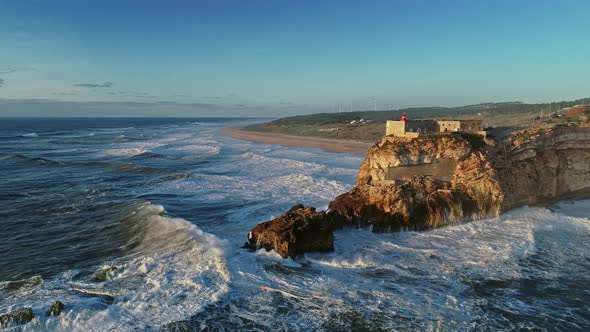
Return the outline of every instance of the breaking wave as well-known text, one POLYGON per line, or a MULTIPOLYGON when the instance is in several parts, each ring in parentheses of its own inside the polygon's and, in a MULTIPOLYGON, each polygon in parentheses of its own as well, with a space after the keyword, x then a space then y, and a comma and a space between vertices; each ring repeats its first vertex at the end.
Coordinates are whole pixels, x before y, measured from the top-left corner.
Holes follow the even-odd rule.
POLYGON ((0 301, 1 307, 13 308, 24 306, 31 307, 36 317, 25 329, 45 329, 61 331, 124 331, 132 329, 146 329, 185 319, 195 314, 208 304, 216 301, 228 291, 231 278, 225 261, 224 252, 227 244, 213 235, 204 232, 196 226, 184 219, 167 217, 162 206, 144 203, 133 206, 123 223, 128 223, 134 234, 127 245, 132 247, 126 256, 89 269, 103 272, 104 278, 97 280, 88 272, 81 270, 67 272, 47 280, 36 277, 19 281, 0 283, 0 291, 5 298, 0 301), (66 303, 65 312, 58 318, 45 318, 44 311, 54 299, 66 303))
POLYGON ((297 202, 323 209, 337 195, 352 188, 362 156, 252 143, 219 135, 219 128, 229 124, 204 120, 197 126, 191 121, 152 119, 142 125, 119 119, 110 126, 124 128, 90 128, 96 124, 84 120, 61 129, 59 121, 38 129, 25 122, 20 129, 11 127, 0 145, 0 163, 7 181, 0 181, 0 195, 5 218, 0 229, 0 252, 11 253, 0 257, 0 276, 0 314, 19 307, 31 307, 36 317, 22 330, 93 331, 165 330, 273 331, 424 330, 590 330, 587 312, 590 264, 590 201, 564 202, 545 208, 534 207, 515 210, 500 217, 422 232, 374 234, 366 230, 346 229, 336 231, 334 253, 311 253, 294 260, 281 258, 274 252, 259 251, 254 254, 240 248, 249 230, 256 224, 280 215, 297 202), (61 317, 45 317, 45 311, 56 299, 66 304, 61 317), (47 134, 53 131, 64 135, 93 133, 97 135, 72 139, 47 134), (42 134, 39 139, 21 139, 20 134, 34 131, 42 134))

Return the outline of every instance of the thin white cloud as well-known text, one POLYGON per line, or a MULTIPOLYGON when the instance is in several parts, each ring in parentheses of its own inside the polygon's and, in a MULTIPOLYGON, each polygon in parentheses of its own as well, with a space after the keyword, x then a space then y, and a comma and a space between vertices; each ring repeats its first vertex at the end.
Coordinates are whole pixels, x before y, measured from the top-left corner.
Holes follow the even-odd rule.
POLYGON ((106 82, 102 84, 94 83, 80 83, 74 84, 72 85, 76 87, 95 88, 110 88, 114 85, 113 84, 112 82, 106 82))

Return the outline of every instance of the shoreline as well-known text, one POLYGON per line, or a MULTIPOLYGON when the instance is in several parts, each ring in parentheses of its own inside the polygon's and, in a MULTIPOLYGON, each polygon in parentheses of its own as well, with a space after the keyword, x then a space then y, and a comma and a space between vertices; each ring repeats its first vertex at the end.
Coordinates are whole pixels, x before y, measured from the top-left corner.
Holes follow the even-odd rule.
POLYGON ((330 152, 345 153, 352 153, 362 156, 366 156, 368 149, 374 144, 370 143, 350 140, 297 136, 277 133, 253 131, 244 130, 242 125, 237 127, 225 127, 221 130, 223 134, 230 137, 260 143, 270 144, 293 147, 315 148, 330 152))

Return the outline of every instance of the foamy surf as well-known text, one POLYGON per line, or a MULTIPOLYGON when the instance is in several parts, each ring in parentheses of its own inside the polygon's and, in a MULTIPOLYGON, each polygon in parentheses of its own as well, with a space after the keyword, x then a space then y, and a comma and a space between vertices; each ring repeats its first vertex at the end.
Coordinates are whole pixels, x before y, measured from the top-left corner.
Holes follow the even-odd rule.
POLYGON ((285 330, 348 330, 355 326, 360 329, 373 330, 432 330, 517 329, 521 320, 530 315, 539 315, 544 319, 530 320, 524 326, 541 329, 573 329, 582 326, 567 319, 583 323, 582 313, 571 303, 549 304, 557 300, 546 287, 553 289, 567 288, 583 266, 584 258, 590 254, 590 243, 580 245, 578 237, 590 238, 590 219, 578 215, 590 215, 590 201, 581 201, 571 204, 560 204, 554 211, 544 208, 524 208, 513 211, 499 218, 483 220, 424 232, 377 234, 364 230, 344 229, 335 233, 335 252, 326 254, 313 253, 295 260, 283 260, 276 253, 260 250, 254 255, 241 255, 230 260, 230 267, 236 278, 235 283, 248 286, 230 293, 235 315, 246 314, 253 307, 240 304, 247 299, 257 298, 259 310, 269 316, 257 316, 258 326, 277 328, 275 317, 279 314, 285 330), (515 294, 533 292, 533 303, 522 303, 515 294), (539 280, 539 284, 534 286, 526 284, 528 280, 539 280), (288 312, 281 311, 281 306, 291 308, 288 312), (303 327, 297 321, 306 321, 303 327))
MULTIPOLYGON (((44 282, 39 277, 21 281, 19 287, 2 302, 2 306, 16 307, 16 303, 32 307, 36 317, 33 321, 25 326, 24 330, 87 331, 127 331, 131 329, 141 330, 159 327, 168 323, 186 319, 202 310, 204 306, 219 299, 228 291, 231 278, 226 265, 224 254, 227 244, 213 235, 206 233, 184 219, 167 217, 162 206, 147 203, 137 206, 125 222, 141 223, 138 240, 139 244, 127 256, 94 268, 98 270, 111 269, 104 281, 94 281, 88 277, 79 279, 77 271, 70 271, 44 282), (59 300, 67 304, 62 316, 48 318, 44 316, 44 311, 53 300, 59 300), (65 294, 61 289, 70 289, 65 294)), ((10 284, 2 283, 0 289, 16 288, 15 283, 10 284)))
POLYGON ((163 145, 161 143, 153 142, 134 142, 132 143, 122 143, 116 144, 111 148, 102 150, 102 154, 114 156, 135 156, 150 152, 154 149, 163 145))
POLYGON ((240 248, 252 226, 280 215, 297 202, 323 209, 331 199, 352 187, 362 157, 247 142, 219 135, 219 128, 229 124, 204 120, 198 127, 187 121, 151 119, 140 125, 131 119, 114 121, 109 127, 127 127, 119 130, 102 131, 86 127, 96 125, 94 120, 63 129, 58 122, 46 124, 54 129, 11 125, 0 147, 0 161, 4 176, 3 211, 11 217, 4 219, 0 251, 12 254, 0 256, 0 277, 0 314, 19 307, 32 307, 36 317, 24 330, 217 330, 221 331, 448 330, 452 331, 541 329, 552 330, 587 330, 590 326, 587 316, 590 239, 590 201, 564 202, 545 208, 532 207, 512 211, 501 217, 418 233, 374 234, 366 230, 347 229, 335 231, 335 253, 309 253, 302 258, 284 260, 274 252, 249 252, 240 248), (45 311, 55 299, 66 304, 60 317, 45 318, 45 311), (94 137, 66 139, 45 134, 49 132, 77 133, 97 132, 94 137), (21 139, 20 134, 34 131, 43 134, 37 139, 21 139), (105 154, 107 149, 142 149, 123 153, 105 154), (123 141, 114 139, 124 133, 123 141))

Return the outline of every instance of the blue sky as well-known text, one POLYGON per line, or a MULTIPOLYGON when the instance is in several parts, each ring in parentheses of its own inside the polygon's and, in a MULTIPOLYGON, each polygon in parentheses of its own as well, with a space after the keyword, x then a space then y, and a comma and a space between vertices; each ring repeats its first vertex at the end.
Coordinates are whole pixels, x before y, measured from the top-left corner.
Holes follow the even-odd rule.
MULTIPOLYGON (((70 102, 83 108, 84 103, 100 103, 114 108, 95 115, 112 115, 120 105, 136 105, 129 115, 142 114, 141 107, 151 106, 149 115, 240 116, 279 116, 332 110, 333 105, 355 110, 373 109, 375 99, 379 109, 419 106, 448 106, 493 101, 516 101, 535 102, 569 100, 590 96, 590 0, 531 1, 507 0, 484 1, 464 0, 431 1, 409 0, 388 1, 224 0, 198 1, 66 1, 0 0, 0 98, 4 104, 37 99, 30 111, 25 107, 18 108, 21 115, 55 115, 55 108, 42 105, 70 102)), ((7 106, 0 106, 0 114, 13 115, 7 106)))

